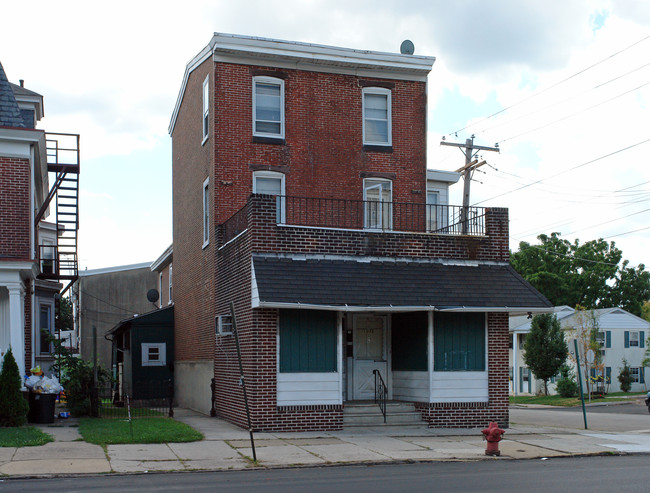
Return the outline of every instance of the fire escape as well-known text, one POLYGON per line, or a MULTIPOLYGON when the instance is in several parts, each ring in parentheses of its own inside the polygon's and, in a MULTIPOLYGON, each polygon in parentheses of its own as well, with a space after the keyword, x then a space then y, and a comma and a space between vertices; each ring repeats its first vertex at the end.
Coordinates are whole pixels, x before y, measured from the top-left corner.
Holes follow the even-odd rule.
POLYGON ((54 200, 55 208, 52 212, 55 220, 57 235, 56 245, 43 245, 39 240, 37 253, 41 272, 37 278, 58 281, 69 281, 60 294, 63 295, 78 278, 77 240, 79 223, 78 207, 79 189, 80 156, 79 151, 79 134, 45 133, 46 142, 47 164, 48 173, 54 174, 55 178, 51 188, 35 219, 36 237, 38 238, 39 223, 54 200))

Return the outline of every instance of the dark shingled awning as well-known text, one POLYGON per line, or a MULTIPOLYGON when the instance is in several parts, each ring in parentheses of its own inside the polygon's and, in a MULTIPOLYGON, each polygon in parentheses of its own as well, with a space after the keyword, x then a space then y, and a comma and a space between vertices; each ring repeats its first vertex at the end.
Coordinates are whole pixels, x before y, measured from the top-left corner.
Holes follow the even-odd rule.
POLYGON ((253 290, 254 306, 265 307, 305 307, 353 310, 371 309, 393 311, 418 309, 506 311, 511 312, 546 312, 552 307, 549 301, 526 281, 509 264, 473 264, 462 262, 371 261, 288 258, 255 254, 253 258, 254 276, 253 290))

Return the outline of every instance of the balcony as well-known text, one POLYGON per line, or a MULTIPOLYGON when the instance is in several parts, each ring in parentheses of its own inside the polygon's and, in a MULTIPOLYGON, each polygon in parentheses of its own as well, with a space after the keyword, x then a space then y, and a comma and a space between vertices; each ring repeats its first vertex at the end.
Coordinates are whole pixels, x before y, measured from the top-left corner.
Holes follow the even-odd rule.
MULTIPOLYGON (((275 203, 276 224, 280 225, 328 229, 394 233, 418 233, 436 235, 461 236, 486 236, 486 209, 478 207, 470 207, 393 202, 282 196, 275 196, 275 203)), ((223 245, 248 228, 248 204, 221 225, 223 245)))

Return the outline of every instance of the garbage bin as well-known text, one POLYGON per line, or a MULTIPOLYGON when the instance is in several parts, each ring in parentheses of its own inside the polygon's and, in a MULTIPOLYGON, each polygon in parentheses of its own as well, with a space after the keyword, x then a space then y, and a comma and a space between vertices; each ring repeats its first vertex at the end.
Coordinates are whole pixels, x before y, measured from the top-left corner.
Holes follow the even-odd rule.
POLYGON ((29 394, 29 402, 28 421, 31 423, 53 423, 54 421, 56 394, 37 393, 31 392, 29 394))

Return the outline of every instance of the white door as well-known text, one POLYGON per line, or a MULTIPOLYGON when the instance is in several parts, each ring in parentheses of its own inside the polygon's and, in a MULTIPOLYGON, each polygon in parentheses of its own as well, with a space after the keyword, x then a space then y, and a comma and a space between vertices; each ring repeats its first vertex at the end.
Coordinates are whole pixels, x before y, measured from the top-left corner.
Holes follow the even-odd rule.
POLYGON ((353 346, 354 356, 353 385, 353 400, 367 400, 374 399, 375 387, 375 377, 373 371, 378 369, 384 381, 388 384, 386 338, 386 317, 373 315, 354 315, 354 322, 353 346))

